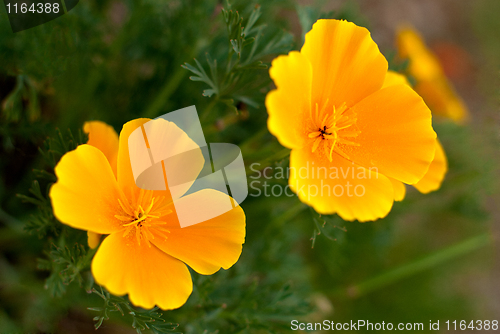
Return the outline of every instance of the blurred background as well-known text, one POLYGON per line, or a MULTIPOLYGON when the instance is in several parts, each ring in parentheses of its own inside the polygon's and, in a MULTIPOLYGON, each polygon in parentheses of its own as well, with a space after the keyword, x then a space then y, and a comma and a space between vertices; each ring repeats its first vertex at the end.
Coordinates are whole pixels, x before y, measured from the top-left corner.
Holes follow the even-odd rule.
MULTIPOLYGON (((500 320, 500 208, 499 178, 500 64, 500 2, 495 0, 457 1, 449 0, 273 1, 241 1, 113 0, 81 1, 72 11, 49 23, 13 34, 4 7, 0 6, 0 333, 95 333, 94 325, 101 323, 98 333, 149 332, 144 320, 161 318, 172 325, 153 330, 168 333, 288 333, 293 319, 306 322, 365 320, 373 322, 418 323, 441 322, 440 332, 447 332, 444 321, 500 320), (193 273, 195 289, 187 304, 177 310, 155 314, 140 310, 131 315, 126 298, 99 297, 100 288, 94 284, 88 267, 86 233, 65 227, 54 219, 46 192, 55 180, 53 169, 61 155, 87 140, 81 129, 86 120, 100 120, 112 125, 119 132, 126 121, 141 117, 153 117, 194 104, 198 109, 208 142, 231 142, 240 146, 247 167, 258 161, 262 167, 288 167, 288 159, 277 141, 267 130, 264 97, 273 86, 266 67, 277 55, 300 49, 306 32, 318 18, 346 19, 368 28, 392 67, 406 74, 408 64, 396 56, 396 30, 403 24, 412 24, 438 58, 447 76, 469 109, 470 121, 461 125, 439 116, 432 121, 449 159, 449 171, 440 190, 424 196, 408 186, 405 201, 396 203, 387 218, 367 223, 345 222, 336 216, 320 216, 293 197, 248 197, 242 205, 247 215, 247 237, 240 260, 230 269, 207 277, 193 273), (241 17, 246 42, 239 55, 228 40, 234 39, 241 17)), ((268 185, 286 185, 286 179, 267 179, 268 185)), ((457 333, 478 332, 467 328, 457 333)))

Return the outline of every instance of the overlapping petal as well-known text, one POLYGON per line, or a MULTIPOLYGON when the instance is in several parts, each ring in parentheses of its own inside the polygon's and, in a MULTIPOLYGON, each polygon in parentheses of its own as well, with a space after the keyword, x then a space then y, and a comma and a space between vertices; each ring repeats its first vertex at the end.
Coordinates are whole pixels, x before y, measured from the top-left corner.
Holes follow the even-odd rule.
POLYGON ((141 118, 127 122, 123 127, 120 133, 118 154, 117 161, 117 177, 118 183, 122 189, 126 191, 130 191, 130 189, 137 189, 134 178, 132 170, 130 157, 128 143, 129 137, 132 132, 146 123, 151 119, 141 118))
POLYGON ((351 107, 366 97, 381 88, 388 68, 387 60, 380 52, 377 45, 372 39, 368 30, 346 21, 332 20, 318 20, 313 26, 312 30, 306 34, 304 45, 300 51, 309 59, 312 66, 313 75, 312 82, 312 103, 320 103, 328 100, 328 108, 335 102, 338 106, 345 102, 347 106, 351 107))
MULTIPOLYGON (((155 237, 152 241, 158 248, 170 255, 184 262, 200 274, 209 275, 214 273, 221 268, 227 269, 233 265, 239 258, 245 238, 245 215, 241 206, 237 206, 231 210, 219 216, 191 226, 180 228, 179 223, 170 222, 167 228, 169 229, 168 238, 155 237)), ((184 202, 196 209, 200 203, 208 202, 213 206, 218 206, 217 202, 230 200, 227 195, 212 189, 206 189, 186 196, 179 200, 184 202)))
POLYGON ((385 217, 392 208, 394 194, 391 182, 388 178, 374 170, 370 170, 355 164, 334 153, 332 163, 327 159, 318 160, 308 147, 303 149, 292 150, 290 157, 291 172, 289 182, 290 188, 296 193, 301 201, 311 206, 318 212, 322 214, 331 214, 336 213, 345 220, 351 221, 356 219, 363 222, 385 217))
POLYGON ((401 201, 405 198, 406 192, 406 188, 405 184, 400 181, 396 180, 392 178, 389 178, 393 186, 394 192, 394 200, 397 201, 401 201))
MULTIPOLYGON (((179 198, 187 192, 197 178, 204 166, 205 162, 201 149, 195 141, 188 136, 188 134, 178 127, 175 123, 159 118, 148 122, 143 125, 143 130, 140 141, 147 138, 146 143, 151 154, 150 157, 146 152, 144 162, 133 161, 134 167, 139 167, 139 171, 146 167, 146 168, 136 180, 136 184, 148 184, 156 189, 158 183, 167 188, 173 199, 179 198), (155 163, 153 169, 151 163, 151 158, 155 163)), ((136 145, 135 141, 128 140, 128 148, 130 152, 144 149, 144 146, 136 145)), ((143 156, 142 152, 137 156, 143 156)))
POLYGON ((374 167, 378 168, 378 172, 408 184, 413 184, 419 181, 427 171, 428 167, 434 156, 436 135, 432 128, 430 111, 420 97, 408 85, 393 85, 380 90, 366 98, 351 109, 357 116, 356 125, 361 134, 351 140, 360 146, 348 145, 339 145, 352 161, 366 168, 374 167))
POLYGON ((101 234, 89 231, 87 231, 87 240, 88 246, 92 249, 94 249, 98 247, 101 239, 101 234))
POLYGON ((105 155, 112 169, 114 174, 116 175, 117 162, 118 148, 118 141, 119 143, 118 135, 112 126, 100 121, 91 121, 85 123, 83 128, 85 133, 87 133, 89 137, 87 144, 88 144, 97 148, 105 155))
POLYGON ((121 196, 119 188, 110 165, 104 154, 98 149, 89 145, 80 145, 73 151, 66 153, 55 168, 55 173, 58 180, 51 188, 50 193, 54 214, 58 220, 75 228, 103 234, 111 233, 118 230, 119 226, 117 221, 114 217, 118 206, 118 200, 121 196))
POLYGON ((280 56, 273 60, 270 75, 273 79, 278 89, 269 93, 266 98, 266 106, 269 113, 268 126, 270 132, 275 135, 283 146, 290 148, 299 148, 303 146, 307 137, 305 133, 305 118, 309 117, 311 105, 312 74, 312 69, 309 60, 301 53, 294 51, 285 56, 280 56))
MULTIPOLYGON (((427 193, 439 189, 447 171, 447 159, 443 147, 437 138, 436 141, 436 149, 434 157, 427 172, 421 180, 414 185, 421 193, 427 193)), ((386 87, 399 84, 405 84, 410 86, 405 76, 393 71, 388 71, 383 87, 386 87)), ((399 201, 403 199, 405 195, 405 187, 403 183, 394 179, 391 179, 395 190, 395 200, 399 201)))
POLYGON ((447 159, 443 148, 439 140, 436 140, 436 147, 435 156, 432 162, 429 167, 428 171, 420 181, 413 185, 416 189, 425 194, 435 190, 439 189, 443 181, 448 169, 447 159))
POLYGON ((382 88, 384 88, 395 85, 401 84, 411 86, 407 79, 404 75, 394 71, 390 70, 386 72, 386 74, 382 88))
MULTIPOLYGON (((87 133, 89 138, 87 144, 88 144, 97 148, 105 155, 112 169, 115 176, 116 176, 118 148, 118 141, 119 143, 118 135, 114 129, 109 125, 100 121, 90 121, 84 123, 83 131, 87 133)), ((101 235, 90 231, 88 231, 88 244, 90 248, 96 248, 99 244, 101 235)))
POLYGON ((156 305, 165 310, 178 308, 185 303, 192 291, 192 282, 189 271, 185 264, 160 250, 154 245, 149 246, 144 241, 139 245, 135 236, 123 237, 121 231, 110 235, 104 239, 93 260, 91 266, 92 272, 97 283, 104 286, 112 293, 116 295, 123 295, 128 293, 130 301, 137 306, 149 309, 156 305))

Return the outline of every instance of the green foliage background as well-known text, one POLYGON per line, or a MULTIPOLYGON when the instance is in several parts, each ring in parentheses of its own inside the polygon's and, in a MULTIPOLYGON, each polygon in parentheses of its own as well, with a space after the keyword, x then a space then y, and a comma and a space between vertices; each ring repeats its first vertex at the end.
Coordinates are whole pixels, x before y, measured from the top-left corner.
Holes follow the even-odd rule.
MULTIPOLYGON (((450 170, 441 190, 425 196, 409 188, 406 200, 396 204, 387 218, 372 223, 345 222, 337 217, 319 216, 293 197, 249 196, 242 206, 247 214, 247 236, 241 259, 234 267, 211 276, 193 275, 195 290, 185 306, 175 311, 143 310, 132 307, 126 297, 116 298, 94 283, 88 267, 95 251, 86 246, 86 233, 60 224, 53 216, 46 192, 54 181, 53 167, 64 153, 87 141, 81 130, 86 120, 103 120, 119 131, 124 123, 137 117, 153 117, 193 104, 197 106, 208 142, 231 142, 240 145, 247 168, 256 161, 262 166, 287 167, 287 152, 267 130, 264 97, 272 87, 267 69, 273 57, 301 47, 304 35, 318 18, 344 18, 366 27, 370 22, 352 1, 337 11, 321 10, 322 6, 303 7, 290 0, 256 1, 231 1, 231 5, 214 1, 109 0, 80 2, 69 14, 41 26, 15 34, 11 32, 4 8, 0 6, 0 98, 2 102, 0 133, 0 333, 21 332, 87 333, 98 327, 100 332, 211 333, 287 333, 292 319, 313 322, 328 319, 339 322, 362 319, 374 322, 421 322, 455 320, 498 319, 498 252, 495 247, 498 214, 498 117, 476 109, 477 120, 465 127, 437 120, 434 125, 448 155, 450 170)), ((479 1, 471 20, 482 37, 485 58, 497 71, 499 53, 498 22, 488 9, 495 1, 479 1)), ((490 94, 498 94, 498 88, 486 79, 482 83, 490 94)), ((286 179, 267 179, 269 186, 286 184, 286 179)), ((391 67, 404 69, 404 65, 391 62, 391 67)), ((394 50, 383 50, 390 60, 394 50)), ((258 175, 248 168, 249 177, 258 175)))

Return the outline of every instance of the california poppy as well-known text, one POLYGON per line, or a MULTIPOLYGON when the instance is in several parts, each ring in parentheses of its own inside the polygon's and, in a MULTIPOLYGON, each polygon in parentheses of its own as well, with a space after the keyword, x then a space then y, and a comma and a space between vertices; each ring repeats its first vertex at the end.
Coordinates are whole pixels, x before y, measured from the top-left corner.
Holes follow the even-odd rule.
POLYGON ((431 125, 431 112, 418 94, 407 85, 398 84, 383 88, 388 67, 388 63, 372 39, 368 30, 346 21, 332 20, 318 20, 306 35, 305 42, 300 52, 294 51, 273 60, 270 75, 277 87, 266 96, 266 106, 269 114, 268 127, 282 145, 291 149, 289 185, 302 201, 310 205, 318 212, 324 214, 338 213, 345 220, 369 221, 386 216, 391 209, 394 199, 394 189, 390 178, 409 184, 414 184, 420 181, 426 173, 435 154, 436 135, 431 125))
MULTIPOLYGON (((187 265, 200 274, 210 275, 222 268, 226 269, 232 266, 240 256, 245 236, 245 214, 239 206, 217 217, 195 225, 181 228, 176 217, 169 192, 144 190, 136 186, 131 169, 128 144, 128 136, 150 119, 136 119, 125 124, 118 140, 115 131, 103 123, 90 122, 84 126, 89 135, 89 142, 64 155, 55 169, 58 180, 51 188, 50 193, 55 216, 64 224, 96 234, 106 234, 93 259, 91 269, 97 283, 104 286, 115 295, 127 294, 134 305, 149 309, 156 305, 165 310, 177 308, 184 304, 192 291, 192 281, 187 265)), ((196 210, 198 204, 208 198, 212 201, 227 199, 220 192, 213 190, 202 190, 185 196, 183 200, 196 210)))

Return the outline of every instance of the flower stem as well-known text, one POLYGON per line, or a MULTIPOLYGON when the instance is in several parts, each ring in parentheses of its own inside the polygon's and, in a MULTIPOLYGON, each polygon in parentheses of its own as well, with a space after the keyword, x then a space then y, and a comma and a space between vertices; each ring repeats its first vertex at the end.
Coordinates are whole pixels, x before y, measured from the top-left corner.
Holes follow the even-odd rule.
POLYGON ((443 249, 439 250, 420 259, 393 269, 372 278, 351 286, 346 289, 344 288, 335 290, 333 295, 347 295, 348 297, 355 298, 365 295, 411 276, 436 267, 454 258, 464 255, 490 244, 493 240, 490 233, 484 233, 443 249))
POLYGON ((217 97, 214 97, 203 111, 201 114, 200 119, 200 121, 202 124, 203 127, 203 124, 207 123, 210 115, 210 113, 213 108, 217 103, 218 100, 217 97))

